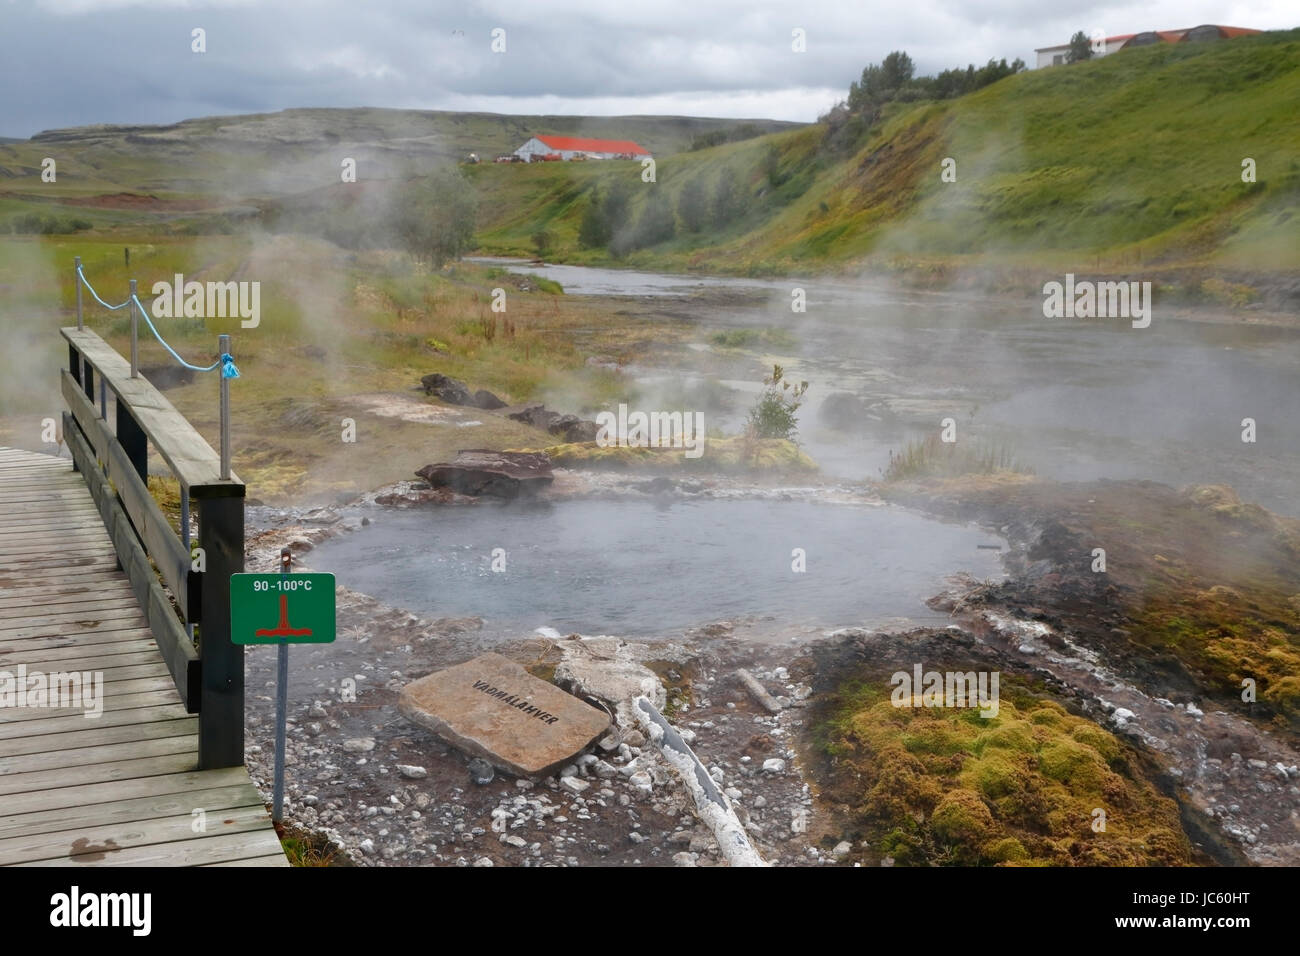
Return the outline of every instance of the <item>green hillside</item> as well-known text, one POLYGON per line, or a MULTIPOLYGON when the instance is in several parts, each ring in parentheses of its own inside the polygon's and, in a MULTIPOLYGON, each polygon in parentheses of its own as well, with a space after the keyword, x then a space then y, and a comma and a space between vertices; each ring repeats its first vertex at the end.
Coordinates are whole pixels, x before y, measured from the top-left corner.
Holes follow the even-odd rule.
POLYGON ((1300 193, 1300 29, 1208 44, 1162 45, 1128 50, 1099 60, 1011 76, 966 97, 936 103, 892 104, 864 136, 837 151, 835 131, 822 124, 660 160, 654 184, 643 183, 637 165, 557 164, 472 170, 483 199, 479 238, 485 252, 527 253, 539 228, 553 234, 551 258, 595 262, 610 258, 605 249, 580 250, 576 235, 594 185, 606 193, 620 177, 632 184, 628 218, 634 221, 656 193, 677 209, 682 190, 694 181, 709 195, 724 167, 734 171, 743 194, 743 213, 724 227, 677 233, 673 239, 628 254, 630 265, 750 272, 796 271, 863 260, 940 268, 977 259, 994 264, 1111 267, 1198 265, 1233 270, 1283 271, 1300 265, 1300 222, 1293 216, 1300 193), (941 182, 941 161, 956 160, 956 182, 941 182), (1242 182, 1244 158, 1256 160, 1257 183, 1242 182))

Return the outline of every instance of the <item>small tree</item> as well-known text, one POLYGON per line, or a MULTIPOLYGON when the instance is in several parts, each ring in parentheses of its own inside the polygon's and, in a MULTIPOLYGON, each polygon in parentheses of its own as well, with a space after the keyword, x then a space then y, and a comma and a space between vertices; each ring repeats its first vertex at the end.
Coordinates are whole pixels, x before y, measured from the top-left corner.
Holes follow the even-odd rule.
POLYGON ((390 216, 393 234, 397 244, 418 259, 427 261, 436 269, 449 259, 456 258, 471 243, 475 227, 477 199, 473 189, 453 166, 435 171, 430 175, 407 180, 395 188, 391 195, 390 216))
POLYGON ((1093 53, 1090 38, 1082 31, 1078 31, 1070 38, 1066 59, 1066 63, 1074 63, 1092 58, 1093 53))
POLYGON ((579 245, 583 248, 597 248, 605 246, 610 238, 605 226, 605 217, 598 188, 593 187, 591 197, 585 210, 579 227, 578 238, 579 245))
POLYGON ((720 174, 714 190, 711 207, 714 228, 723 228, 741 213, 741 197, 737 186, 735 172, 729 167, 725 167, 720 174))
POLYGON ((543 258, 551 251, 552 235, 546 229, 536 231, 531 238, 538 257, 543 258))
POLYGON ((797 413, 809 385, 805 380, 796 386, 784 379, 784 370, 780 365, 774 365, 772 375, 764 380, 765 388, 758 402, 751 411, 748 418, 748 433, 757 438, 775 438, 792 440, 797 427, 797 413))
POLYGON ((704 187, 697 177, 684 185, 679 197, 677 211, 683 226, 687 231, 694 233, 701 231, 708 218, 707 200, 704 187))

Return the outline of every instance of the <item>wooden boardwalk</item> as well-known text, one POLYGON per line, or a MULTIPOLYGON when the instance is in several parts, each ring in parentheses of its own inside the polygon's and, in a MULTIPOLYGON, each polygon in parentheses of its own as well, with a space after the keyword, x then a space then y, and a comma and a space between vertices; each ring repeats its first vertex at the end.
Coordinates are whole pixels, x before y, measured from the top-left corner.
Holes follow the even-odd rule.
POLYGON ((197 717, 188 715, 157 647, 84 480, 66 459, 0 447, 0 693, 24 666, 28 676, 58 672, 102 673, 102 714, 87 718, 84 707, 0 706, 0 865, 288 865, 264 804, 243 767, 197 771, 197 717))

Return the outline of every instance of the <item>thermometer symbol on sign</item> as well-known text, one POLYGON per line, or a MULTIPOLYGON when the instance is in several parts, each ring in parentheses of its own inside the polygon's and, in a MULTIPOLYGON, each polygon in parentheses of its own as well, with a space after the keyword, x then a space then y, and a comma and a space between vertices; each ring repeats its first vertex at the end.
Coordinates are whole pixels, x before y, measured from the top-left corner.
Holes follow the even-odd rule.
POLYGON ((287 602, 287 594, 281 594, 279 598, 279 621, 277 627, 273 629, 257 629, 255 633, 259 637, 274 637, 311 636, 313 632, 309 628, 297 629, 290 627, 288 619, 287 602))

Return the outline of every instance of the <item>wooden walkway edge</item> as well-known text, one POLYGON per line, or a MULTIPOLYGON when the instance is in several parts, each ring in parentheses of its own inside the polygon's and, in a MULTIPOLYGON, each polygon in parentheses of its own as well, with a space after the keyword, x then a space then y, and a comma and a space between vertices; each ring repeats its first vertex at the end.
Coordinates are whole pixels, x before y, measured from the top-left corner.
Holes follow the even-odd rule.
POLYGON ((0 447, 0 866, 125 866, 288 865, 263 801, 243 767, 198 771, 197 717, 187 713, 126 576, 118 567, 114 548, 85 483, 67 459, 0 447), (78 694, 73 707, 56 707, 31 695, 39 679, 55 674, 93 674, 90 686, 99 688, 98 700, 78 694), (26 673, 26 692, 20 700, 16 689, 21 668, 26 673))

